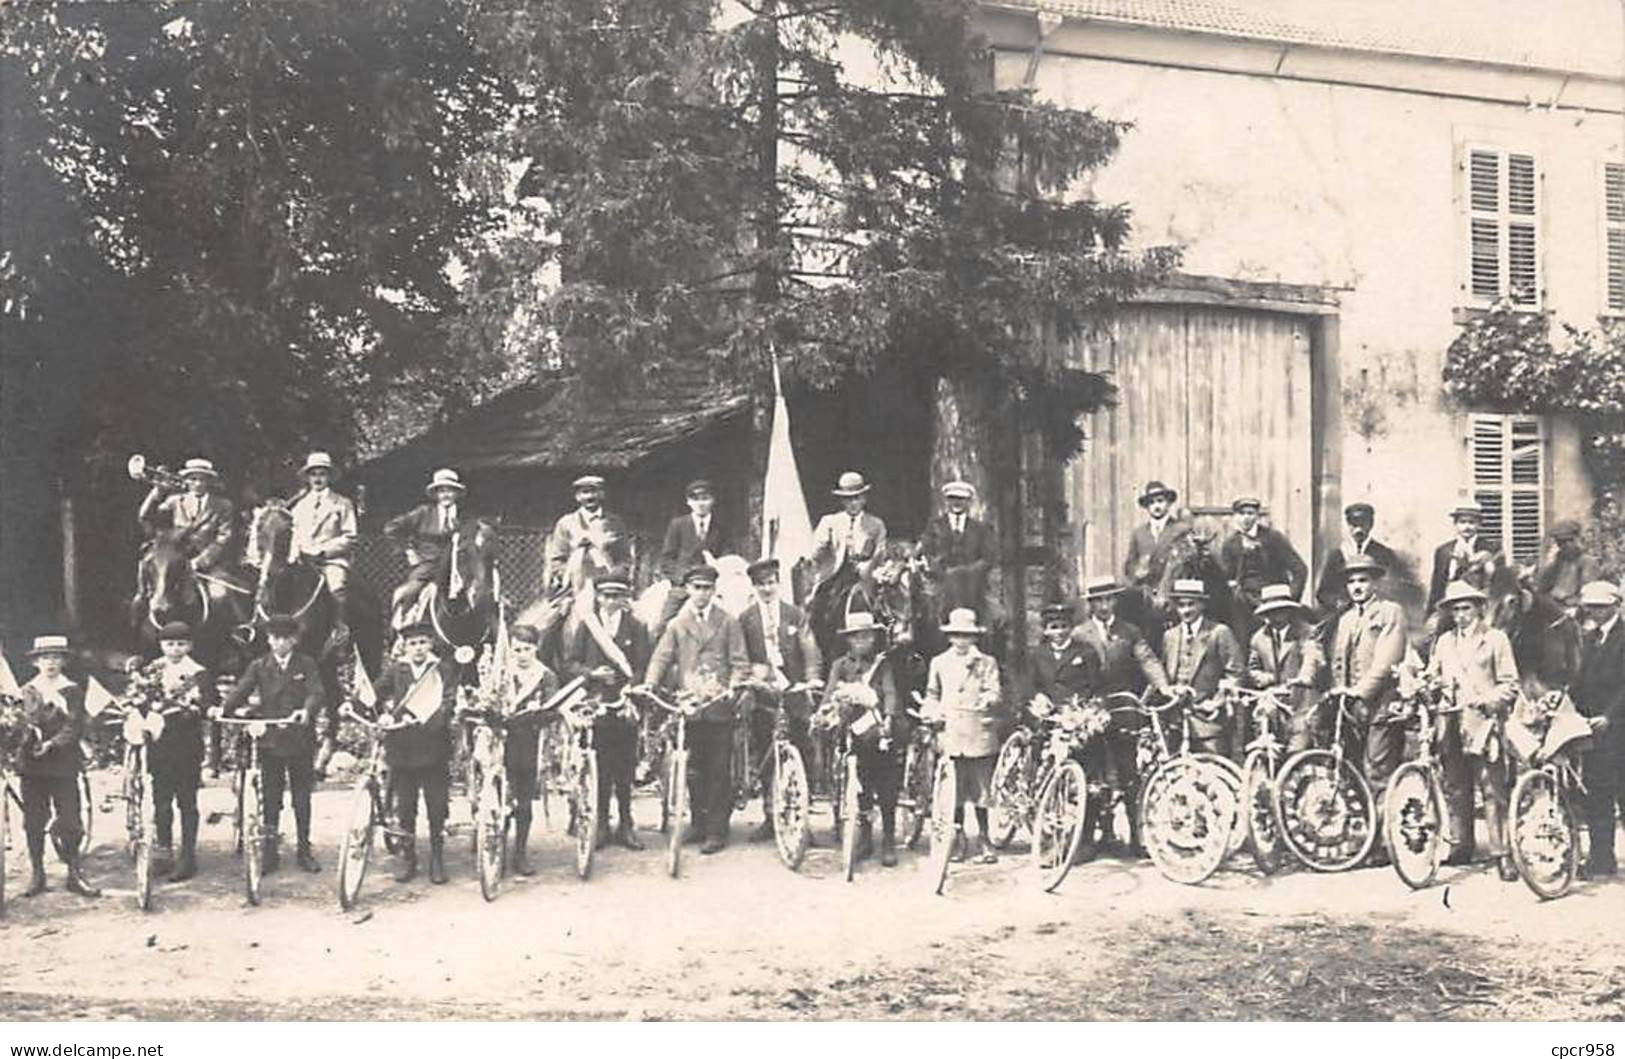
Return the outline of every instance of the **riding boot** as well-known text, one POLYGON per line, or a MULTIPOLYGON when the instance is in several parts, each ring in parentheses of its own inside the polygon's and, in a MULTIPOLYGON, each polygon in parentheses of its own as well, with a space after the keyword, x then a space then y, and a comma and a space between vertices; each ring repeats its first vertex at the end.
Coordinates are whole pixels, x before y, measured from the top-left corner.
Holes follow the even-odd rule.
POLYGON ((411 836, 402 836, 399 841, 399 849, 400 863, 395 874, 395 882, 400 883, 406 883, 412 881, 416 876, 418 868, 415 846, 415 838, 411 836))
POLYGON ((533 876, 536 872, 528 857, 528 842, 531 825, 530 818, 516 818, 514 824, 513 867, 516 874, 525 877, 533 876))
POLYGON ((448 880, 444 864, 444 838, 443 833, 436 832, 430 836, 430 856, 429 875, 431 883, 438 885, 445 884, 448 880))
POLYGON ((883 867, 894 867, 897 862, 895 835, 895 808, 882 810, 882 836, 880 858, 880 862, 883 867))
POLYGON ((264 851, 262 865, 262 875, 269 876, 278 870, 280 866, 280 850, 278 838, 272 837, 264 840, 264 851))
POLYGON ((870 858, 874 852, 873 829, 872 822, 868 814, 863 814, 860 819, 855 854, 855 859, 861 861, 870 858))
POLYGON ((613 837, 607 803, 601 809, 598 815, 596 838, 594 846, 595 850, 600 850, 609 846, 613 837))
POLYGON ((102 895, 100 890, 88 883, 81 873, 80 868, 80 858, 77 850, 72 850, 66 858, 67 864, 67 876, 64 888, 69 892, 87 898, 98 898, 102 895))
MULTIPOLYGON (((32 897, 44 892, 48 888, 44 865, 44 836, 28 835, 28 850, 31 868, 30 881, 23 893, 23 897, 32 897)), ((4 841, 4 836, 0 836, 0 841, 4 841)), ((2 791, 0 796, 4 796, 2 791)))
POLYGON ((181 851, 168 878, 172 882, 183 882, 197 875, 195 853, 198 825, 198 820, 196 814, 188 815, 183 814, 181 824, 181 851))

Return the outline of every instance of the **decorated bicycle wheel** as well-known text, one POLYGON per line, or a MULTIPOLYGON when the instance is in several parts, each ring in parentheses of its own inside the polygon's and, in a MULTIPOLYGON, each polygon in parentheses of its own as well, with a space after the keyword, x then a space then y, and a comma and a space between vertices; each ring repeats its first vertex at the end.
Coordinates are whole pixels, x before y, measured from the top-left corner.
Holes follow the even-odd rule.
POLYGON ((667 843, 666 866, 670 876, 676 879, 680 870, 681 852, 687 801, 687 785, 686 781, 687 749, 672 751, 667 764, 666 781, 666 802, 670 824, 667 843))
POLYGON ((93 844, 95 809, 91 799, 91 788, 88 770, 81 769, 76 777, 79 790, 79 811, 81 834, 78 853, 81 857, 88 856, 93 844))
POLYGON ((493 901, 497 897, 505 872, 505 842, 506 794, 504 779, 500 771, 482 785, 475 820, 476 863, 482 897, 487 901, 493 901))
POLYGON ((1143 797, 1142 835, 1148 853, 1160 872, 1171 880, 1189 885, 1200 883, 1212 875, 1227 856, 1238 815, 1238 801, 1229 775, 1208 762, 1189 757, 1175 757, 1158 766, 1146 782, 1143 797))
POLYGON ((1033 775, 1032 735, 1024 729, 1017 729, 1005 740, 997 756, 989 794, 989 840, 996 849, 1005 849, 1013 839, 1019 827, 1027 825, 1032 817, 1033 800, 1031 786, 1033 775))
POLYGON ((946 755, 938 755, 933 775, 931 799, 930 842, 928 877, 934 894, 942 894, 958 835, 954 820, 957 798, 957 770, 952 758, 946 755))
POLYGON ((338 896, 341 908, 346 911, 352 910, 357 900, 368 869, 375 829, 382 822, 377 819, 373 780, 365 776, 355 786, 350 796, 345 829, 341 838, 337 879, 338 896))
POLYGON ((1239 853, 1246 845, 1248 831, 1242 810, 1243 800, 1244 774, 1241 767, 1223 755, 1203 752, 1190 755, 1194 759, 1207 763, 1215 769, 1233 793, 1237 814, 1231 829, 1227 856, 1239 853))
POLYGON ((261 774, 257 769, 247 773, 244 782, 242 804, 243 826, 243 853, 246 896, 251 905, 259 905, 261 898, 261 887, 266 840, 263 812, 263 794, 261 784, 261 774))
POLYGON ((138 751, 135 746, 126 746, 122 768, 121 794, 125 809, 126 834, 128 838, 126 853, 134 865, 137 852, 135 838, 141 825, 140 785, 141 781, 138 751))
POLYGON ((156 825, 155 801, 150 780, 138 760, 133 779, 128 780, 136 822, 130 833, 130 841, 135 871, 135 896, 138 907, 144 912, 151 908, 153 847, 156 825))
POLYGON ((772 797, 774 836, 776 847, 783 863, 793 871, 798 869, 806 854, 810 836, 810 794, 805 766, 795 746, 786 743, 778 748, 774 772, 772 797))
POLYGON ((1322 873, 1352 869, 1364 860, 1376 839, 1377 805, 1365 777, 1354 764, 1329 750, 1306 750, 1290 757, 1277 775, 1281 833, 1284 844, 1304 865, 1322 873))
POLYGON ((844 878, 849 882, 854 878, 857 856, 857 847, 861 816, 859 799, 861 787, 859 779, 856 753, 848 753, 845 757, 842 786, 840 844, 844 878))
POLYGON ((1079 762, 1067 760, 1047 778, 1037 798, 1033 820, 1032 862, 1045 892, 1053 892, 1066 877, 1084 840, 1084 833, 1089 814, 1088 777, 1079 762))
POLYGON ((233 773, 231 786, 233 798, 233 811, 231 815, 231 845, 234 856, 241 856, 243 852, 244 836, 244 822, 243 803, 246 772, 240 768, 233 773))
POLYGON ((1429 885, 1434 879, 1440 864, 1446 823, 1443 798, 1433 769, 1416 761, 1399 766, 1386 787, 1382 817, 1385 842, 1397 874, 1411 888, 1420 889, 1429 885))
POLYGON ((579 879, 585 879, 589 876, 598 838, 599 820, 596 807, 598 786, 598 766, 596 752, 593 748, 584 748, 574 774, 571 796, 579 820, 575 835, 575 864, 579 879))
POLYGON ((927 742, 913 741, 907 748, 899 802, 898 834, 908 849, 916 849, 931 816, 931 801, 935 772, 936 755, 934 747, 927 742), (902 815, 902 807, 907 802, 907 816, 902 815))
POLYGON ((1545 901, 1565 896, 1574 883, 1580 860, 1580 841, 1574 815, 1552 774, 1543 769, 1524 772, 1515 785, 1510 800, 1509 825, 1509 847, 1517 872, 1531 890, 1545 901))
POLYGON ((1266 752, 1256 749, 1248 757, 1244 767, 1241 802, 1247 848, 1260 871, 1267 876, 1280 871, 1285 853, 1280 834, 1275 785, 1270 773, 1270 759, 1266 752))

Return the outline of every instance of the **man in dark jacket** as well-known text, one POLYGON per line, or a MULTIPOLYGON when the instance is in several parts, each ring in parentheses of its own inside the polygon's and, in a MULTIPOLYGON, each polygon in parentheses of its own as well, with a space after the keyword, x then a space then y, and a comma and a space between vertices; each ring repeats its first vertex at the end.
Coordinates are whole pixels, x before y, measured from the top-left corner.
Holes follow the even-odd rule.
POLYGON ((1612 583, 1599 580, 1583 585, 1579 598, 1582 617, 1582 646, 1580 671, 1570 691, 1578 711, 1589 718, 1605 718, 1599 731, 1594 719, 1593 749, 1585 757, 1583 768, 1586 787, 1585 809, 1590 840, 1590 856, 1586 871, 1592 877, 1617 875, 1615 844, 1615 802, 1625 771, 1625 627, 1620 618, 1620 593, 1612 583))
POLYGON ((1347 539, 1327 555, 1314 597, 1323 616, 1334 618, 1350 605, 1346 590, 1345 575, 1346 562, 1356 556, 1369 556, 1389 571, 1382 583, 1384 590, 1380 598, 1392 598, 1404 576, 1400 560, 1394 551, 1374 538, 1374 506, 1365 502, 1355 502, 1345 508, 1347 539))
POLYGON ((780 598, 780 564, 770 557, 751 564, 747 570, 757 599, 741 615, 739 621, 751 670, 751 680, 760 687, 755 696, 750 719, 751 759, 764 761, 761 776, 764 822, 751 838, 764 841, 774 834, 772 795, 774 759, 770 749, 779 709, 783 709, 790 740, 806 762, 812 761, 812 746, 809 734, 810 694, 781 698, 776 692, 795 684, 817 680, 821 667, 821 655, 803 612, 780 598))
POLYGON ((295 720, 291 726, 270 728, 260 742, 260 754, 264 777, 264 815, 267 837, 263 871, 268 874, 279 867, 278 826, 285 789, 291 794, 296 822, 297 866, 308 872, 320 871, 310 846, 311 797, 314 781, 314 720, 325 705, 325 691, 314 659, 295 651, 299 630, 296 619, 274 614, 265 622, 270 651, 249 665, 221 706, 227 716, 246 715, 251 707, 254 718, 295 720), (258 696, 258 707, 250 705, 253 694, 258 696))
POLYGON ((1486 541, 1481 536, 1482 511, 1476 504, 1464 503, 1452 509, 1450 514, 1456 537, 1435 548, 1428 594, 1425 606, 1431 624, 1436 626, 1437 607, 1449 583, 1462 581, 1482 591, 1492 591, 1492 582, 1505 568, 1505 558, 1494 542, 1486 541))
POLYGON ((1233 592, 1233 600, 1229 615, 1214 615, 1228 623, 1239 645, 1249 644, 1255 623, 1254 611, 1261 601, 1264 585, 1288 584, 1293 599, 1301 599, 1308 575, 1307 566, 1283 533, 1260 522, 1262 503, 1257 497, 1244 496, 1233 501, 1232 509, 1237 528, 1221 543, 1218 559, 1233 592))
POLYGON ((462 530, 466 520, 462 507, 466 489, 455 470, 443 469, 435 471, 426 490, 431 500, 391 519, 384 528, 384 535, 404 548, 409 568, 406 578, 395 590, 392 601, 392 613, 397 617, 416 604, 426 587, 446 569, 452 540, 462 530))
POLYGON ((984 616, 984 624, 992 624, 996 618, 989 609, 988 579, 997 554, 991 526, 970 514, 970 507, 975 498, 975 488, 963 480, 944 484, 942 491, 946 510, 929 521, 918 543, 917 554, 924 559, 938 587, 939 612, 935 617, 940 623, 952 609, 969 608, 984 616))
POLYGON ((418 623, 402 631, 405 659, 387 664, 376 686, 381 715, 406 726, 385 736, 385 754, 396 796, 396 819, 403 834, 396 882, 411 882, 418 870, 415 840, 415 829, 420 791, 428 820, 430 847, 429 881, 440 885, 447 881, 444 865, 444 828, 449 809, 449 765, 452 748, 450 722, 458 681, 455 663, 441 660, 431 652, 436 638, 430 625, 418 623))
POLYGON ((664 608, 653 634, 658 635, 686 601, 687 593, 682 583, 683 574, 695 566, 714 562, 717 557, 725 554, 728 547, 727 536, 720 520, 715 515, 715 494, 713 485, 708 479, 700 478, 689 483, 685 489, 685 499, 689 512, 675 517, 668 523, 658 563, 659 574, 672 584, 664 608))
POLYGON ((36 636, 30 655, 40 671, 23 687, 22 712, 29 731, 21 746, 18 760, 25 833, 32 875, 23 896, 34 897, 46 889, 44 853, 47 826, 55 817, 51 829, 56 851, 67 867, 66 890, 79 896, 97 898, 101 892, 86 881, 80 871, 80 848, 82 837, 79 773, 84 766, 80 744, 88 724, 84 689, 64 675, 63 668, 70 652, 66 636, 36 636))
POLYGON ((1042 639, 1030 654, 1031 697, 1034 702, 1058 707, 1074 698, 1085 700, 1101 691, 1101 656, 1093 646, 1087 645, 1073 635, 1076 616, 1072 604, 1056 601, 1041 608, 1042 639))

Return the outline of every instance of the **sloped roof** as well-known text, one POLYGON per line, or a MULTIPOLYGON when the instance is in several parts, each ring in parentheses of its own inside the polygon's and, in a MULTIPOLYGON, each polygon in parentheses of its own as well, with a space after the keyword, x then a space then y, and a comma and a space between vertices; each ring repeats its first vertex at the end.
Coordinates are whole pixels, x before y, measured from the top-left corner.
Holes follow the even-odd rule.
POLYGON ((991 0, 990 6, 1040 10, 1068 17, 1142 25, 1246 39, 1581 73, 1616 79, 1625 78, 1625 17, 1617 0, 1368 0, 991 0))
POLYGON ((630 392, 591 392, 574 377, 553 375, 516 387, 368 462, 373 471, 435 462, 467 471, 501 469, 624 469, 659 449, 684 440, 745 409, 749 399, 745 393, 720 388, 699 378, 680 379, 630 392))

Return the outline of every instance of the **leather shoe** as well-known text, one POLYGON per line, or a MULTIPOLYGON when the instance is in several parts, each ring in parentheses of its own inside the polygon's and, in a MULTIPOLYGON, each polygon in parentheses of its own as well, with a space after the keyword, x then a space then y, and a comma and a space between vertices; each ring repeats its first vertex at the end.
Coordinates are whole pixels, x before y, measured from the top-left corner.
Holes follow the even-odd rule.
POLYGON ((22 897, 32 897, 40 895, 48 889, 47 879, 43 868, 35 867, 32 872, 28 886, 22 893, 22 897))
POLYGON ((296 864, 302 870, 308 873, 319 873, 321 869, 319 864, 315 859, 311 850, 307 845, 298 849, 296 853, 296 864))
POLYGON ((1515 866, 1510 856, 1502 855, 1497 858, 1496 862, 1499 878, 1506 883, 1516 881, 1519 877, 1515 866))
POLYGON ((633 851, 641 851, 646 848, 636 836, 633 828, 629 824, 620 828, 616 835, 616 842, 625 849, 633 851))
POLYGON ((757 843, 773 840, 775 833, 775 825, 770 817, 764 820, 750 834, 749 841, 757 843))
POLYGON ((721 839, 713 836, 705 839, 700 849, 700 854, 709 855, 719 852, 724 848, 724 844, 721 839))

